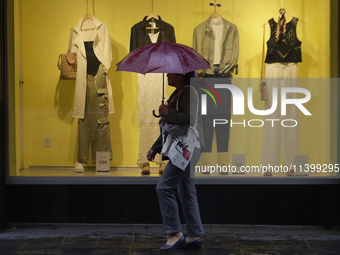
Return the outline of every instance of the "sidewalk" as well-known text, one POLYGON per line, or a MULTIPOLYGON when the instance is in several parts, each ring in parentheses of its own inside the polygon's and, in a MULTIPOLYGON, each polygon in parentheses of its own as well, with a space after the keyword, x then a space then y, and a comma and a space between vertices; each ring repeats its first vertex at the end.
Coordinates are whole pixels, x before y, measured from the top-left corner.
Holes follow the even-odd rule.
MULTIPOLYGON (((143 254, 147 255, 158 254, 165 254, 159 251, 159 247, 165 244, 166 238, 161 225, 34 225, 26 224, 22 226, 18 225, 0 232, 0 255, 31 255, 35 254, 56 255, 77 254, 81 255, 128 254, 143 254)), ((321 227, 299 226, 270 226, 248 225, 205 225, 204 243, 201 250, 177 250, 170 253, 175 254, 215 255, 224 254, 262 254, 279 255, 308 254, 334 254, 340 255, 340 228, 336 227, 330 231, 321 227)))

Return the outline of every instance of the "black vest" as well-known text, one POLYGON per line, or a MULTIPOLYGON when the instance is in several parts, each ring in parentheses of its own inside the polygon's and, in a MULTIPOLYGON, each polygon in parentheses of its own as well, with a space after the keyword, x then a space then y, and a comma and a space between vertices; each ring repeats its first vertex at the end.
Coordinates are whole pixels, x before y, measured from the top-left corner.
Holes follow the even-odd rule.
POLYGON ((286 62, 302 62, 301 53, 301 41, 297 40, 296 29, 298 18, 293 17, 291 21, 286 24, 286 32, 285 36, 277 41, 275 39, 277 23, 275 22, 273 18, 269 20, 270 30, 271 28, 271 34, 270 38, 267 42, 267 53, 265 63, 286 62))

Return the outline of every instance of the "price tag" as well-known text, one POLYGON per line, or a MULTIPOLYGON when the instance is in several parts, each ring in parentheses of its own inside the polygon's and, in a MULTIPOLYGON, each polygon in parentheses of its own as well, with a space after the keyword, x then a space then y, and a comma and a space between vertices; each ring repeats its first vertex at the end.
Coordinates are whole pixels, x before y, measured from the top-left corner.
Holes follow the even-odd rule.
POLYGON ((99 172, 109 172, 110 170, 110 152, 106 151, 101 152, 97 151, 96 154, 96 171, 99 172))
POLYGON ((240 170, 241 166, 246 166, 246 154, 232 154, 232 174, 245 174, 245 172, 240 170), (235 170, 236 168, 236 172, 235 170))
POLYGON ((308 171, 306 165, 308 165, 308 155, 302 155, 300 156, 296 156, 294 157, 295 161, 296 169, 295 167, 296 171, 295 176, 308 176, 308 171))

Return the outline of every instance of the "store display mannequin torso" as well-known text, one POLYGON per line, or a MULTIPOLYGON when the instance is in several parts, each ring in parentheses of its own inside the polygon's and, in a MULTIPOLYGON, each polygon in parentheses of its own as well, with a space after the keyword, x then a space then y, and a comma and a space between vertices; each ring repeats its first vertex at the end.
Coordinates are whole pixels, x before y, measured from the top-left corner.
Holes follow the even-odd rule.
POLYGON ((301 51, 301 41, 298 40, 296 32, 296 28, 298 20, 299 19, 293 16, 292 20, 286 23, 286 35, 282 38, 276 41, 276 32, 277 22, 273 18, 268 21, 270 26, 271 34, 270 38, 267 42, 267 53, 265 63, 289 62, 294 62, 292 63, 302 62, 301 51))
MULTIPOLYGON (((138 115, 139 131, 140 135, 139 140, 139 147, 137 165, 142 169, 142 173, 146 174, 150 173, 149 167, 149 162, 146 158, 147 153, 155 139, 159 136, 160 131, 158 122, 159 120, 152 115, 152 110, 158 109, 159 104, 161 103, 162 95, 163 74, 153 73, 148 73, 144 75, 137 73, 138 89, 138 115)), ((161 41, 176 42, 175 38, 174 29, 171 25, 165 22, 158 16, 159 20, 152 19, 147 21, 145 16, 142 22, 136 24, 131 28, 130 51, 140 46, 152 43, 156 43, 161 41), (146 29, 146 27, 150 27, 156 29, 146 29)), ((160 174, 163 170, 166 162, 162 160, 161 155, 157 155, 153 161, 160 166, 160 174)), ((164 97, 167 98, 167 86, 164 87, 164 97)))
MULTIPOLYGON (((220 59, 219 64, 219 75, 222 75, 227 78, 231 78, 234 71, 237 75, 239 48, 239 38, 237 26, 230 22, 222 18, 221 17, 223 25, 222 42, 220 59)), ((194 30, 192 47, 200 53, 209 63, 212 69, 208 69, 198 70, 197 73, 200 76, 204 76, 204 74, 208 74, 213 75, 214 71, 213 67, 215 60, 215 38, 213 30, 211 26, 211 16, 206 21, 196 26, 194 30)))
MULTIPOLYGON (((265 104, 265 110, 270 109, 273 102, 272 93, 272 89, 277 88, 280 92, 280 88, 293 87, 297 87, 298 69, 298 63, 302 61, 301 55, 301 41, 297 40, 296 29, 298 18, 293 17, 292 20, 286 23, 286 31, 277 40, 277 23, 273 18, 268 21, 270 26, 271 34, 270 38, 267 42, 266 67, 265 75, 268 94, 268 98, 265 104)), ((299 155, 299 127, 287 128, 283 128, 278 125, 272 127, 268 125, 264 125, 263 134, 262 155, 261 162, 263 166, 276 166, 280 164, 281 150, 282 152, 283 166, 291 166, 295 164, 295 156, 299 155)), ((297 109, 293 107, 287 110, 287 115, 283 116, 280 113, 280 94, 279 96, 278 109, 273 113, 265 117, 267 119, 275 119, 279 120, 288 119, 292 119, 298 121, 299 117, 297 109)), ((291 93, 290 98, 297 98, 296 93, 291 93)), ((270 171, 263 175, 273 175, 270 171)), ((287 175, 292 174, 288 172, 287 175)))

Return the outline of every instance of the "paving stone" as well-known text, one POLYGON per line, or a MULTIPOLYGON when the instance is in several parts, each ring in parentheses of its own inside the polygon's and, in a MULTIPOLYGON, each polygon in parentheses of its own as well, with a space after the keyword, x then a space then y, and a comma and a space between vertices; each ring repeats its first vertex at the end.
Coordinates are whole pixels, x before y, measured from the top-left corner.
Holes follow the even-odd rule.
POLYGON ((158 249, 156 250, 135 250, 131 253, 134 255, 155 255, 164 254, 181 255, 203 255, 205 254, 204 251, 200 250, 196 251, 192 250, 176 250, 168 252, 163 252, 158 249))
POLYGON ((272 241, 274 246, 275 246, 275 250, 281 253, 281 252, 294 251, 294 252, 298 251, 308 253, 312 252, 312 251, 307 244, 306 241, 300 240, 295 240, 289 239, 291 240, 274 240, 272 241))
POLYGON ((6 244, 10 243, 19 245, 20 244, 26 244, 31 240, 29 239, 1 239, 0 237, 0 244, 6 244))
POLYGON ((26 250, 21 254, 26 255, 59 255, 59 249, 42 249, 32 250, 28 250, 24 249, 26 250))
POLYGON ((93 248, 72 248, 68 249, 64 249, 60 250, 60 251, 58 255, 95 255, 96 250, 93 248))
POLYGON ((215 244, 214 246, 210 246, 210 245, 204 242, 203 246, 202 247, 207 250, 213 249, 217 249, 233 251, 238 252, 240 251, 240 246, 239 246, 236 244, 227 244, 222 242, 219 244, 215 244))
POLYGON ((80 248, 94 248, 97 246, 98 240, 96 239, 85 239, 83 238, 79 239, 75 238, 71 238, 69 239, 65 239, 62 243, 60 247, 62 249, 80 248))
POLYGON ((62 245, 63 239, 61 238, 42 238, 40 239, 30 239, 26 246, 25 245, 25 250, 44 249, 60 249, 61 243, 62 245))
POLYGON ((251 255, 281 255, 278 252, 274 251, 254 251, 256 252, 252 251, 254 252, 248 251, 244 251, 240 253, 243 255, 246 255, 244 254, 251 255))
POLYGON ((26 244, 9 243, 0 243, 0 254, 7 255, 16 255, 21 254, 22 251, 25 245, 26 244))
POLYGON ((124 249, 132 246, 132 237, 131 239, 121 238, 110 238, 104 237, 106 238, 100 238, 96 247, 99 249, 113 249, 111 248, 120 249, 124 249))
POLYGON ((143 235, 135 235, 133 239, 133 247, 141 245, 144 246, 146 245, 152 247, 158 247, 162 246, 166 243, 167 239, 166 237, 161 236, 143 235))
POLYGON ((325 241, 313 240, 307 240, 307 242, 312 250, 319 253, 329 251, 331 252, 336 251, 340 254, 340 241, 336 240, 336 241, 329 240, 325 241))
POLYGON ((240 248, 240 251, 243 252, 263 251, 274 251, 276 250, 274 245, 273 245, 271 241, 265 240, 237 240, 237 243, 240 248))
POLYGON ((321 253, 314 253, 317 254, 320 255, 318 254, 323 255, 339 255, 339 252, 326 251, 321 253))
POLYGON ((241 239, 250 240, 266 240, 270 241, 271 239, 268 234, 258 233, 248 233, 250 234, 244 233, 235 233, 235 236, 236 240, 243 240, 241 239))
MULTIPOLYGON (((223 254, 224 255, 224 254, 233 255, 242 255, 240 254, 244 255, 245 254, 240 252, 227 250, 215 249, 215 248, 213 249, 205 250, 204 253, 206 255, 219 255, 223 254)), ((250 253, 246 254, 249 255, 249 254, 250 253)))
POLYGON ((216 237, 209 237, 203 238, 203 247, 207 249, 216 248, 233 251, 239 251, 240 249, 235 238, 231 239, 229 238, 225 238, 218 236, 216 237))
POLYGON ((203 247, 202 249, 196 250, 192 249, 188 250, 182 250, 181 252, 186 255, 205 255, 205 251, 203 247))
MULTIPOLYGON (((134 226, 127 225, 122 229, 108 225, 83 227, 76 225, 68 226, 25 228, 5 230, 0 232, 0 255, 42 255, 78 255, 128 254, 143 255, 164 254, 158 249, 166 243, 167 236, 161 233, 161 227, 145 226, 138 226, 139 234, 133 231, 134 226), (123 229, 131 231, 124 233, 123 229)), ((225 254, 246 255, 293 255, 297 254, 324 255, 340 255, 340 229, 335 228, 330 232, 318 227, 286 226, 241 226, 215 225, 204 229, 208 232, 203 238, 203 245, 201 250, 176 250, 170 254, 183 255, 221 255, 225 254), (208 230, 219 230, 214 233, 208 230)))
POLYGON ((311 251, 307 251, 295 250, 290 250, 286 251, 279 251, 279 254, 282 255, 324 255, 322 254, 318 254, 311 251))
POLYGON ((118 255, 130 255, 131 253, 130 249, 129 251, 116 249, 112 250, 114 249, 96 249, 95 255, 113 255, 111 254, 118 255))

